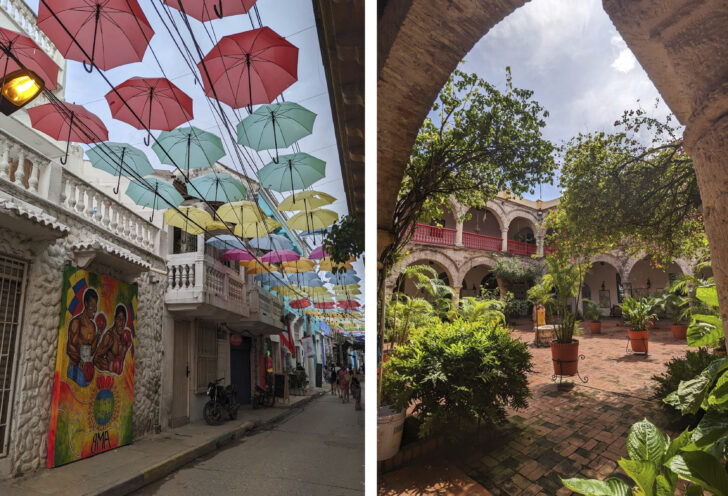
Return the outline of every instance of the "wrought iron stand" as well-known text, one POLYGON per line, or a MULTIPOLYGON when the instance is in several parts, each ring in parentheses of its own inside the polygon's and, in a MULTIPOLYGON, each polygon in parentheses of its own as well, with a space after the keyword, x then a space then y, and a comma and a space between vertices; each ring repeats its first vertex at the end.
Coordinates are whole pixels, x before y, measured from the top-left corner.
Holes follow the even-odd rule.
MULTIPOLYGON (((551 359, 556 363, 558 363, 558 370, 563 372, 563 368, 562 364, 578 362, 578 360, 572 361, 564 361, 555 359, 551 359)), ((559 385, 561 385, 563 380, 564 375, 558 374, 553 374, 551 380, 555 382, 559 378, 559 385)), ((589 379, 586 375, 583 378, 580 374, 577 369, 576 375, 582 383, 587 383, 589 379)), ((585 360, 585 354, 579 354, 578 357, 579 360, 585 360)), ((565 377, 573 377, 573 375, 568 375, 565 377)))

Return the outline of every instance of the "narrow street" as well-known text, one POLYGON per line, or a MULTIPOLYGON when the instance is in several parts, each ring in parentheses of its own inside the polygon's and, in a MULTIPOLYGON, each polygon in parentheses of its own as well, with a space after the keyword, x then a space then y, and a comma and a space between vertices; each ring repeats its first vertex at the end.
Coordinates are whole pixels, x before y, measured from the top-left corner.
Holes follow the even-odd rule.
POLYGON ((328 394, 313 401, 273 428, 243 439, 228 448, 191 463, 175 473, 133 494, 140 495, 189 495, 242 494, 274 496, 309 495, 335 495, 340 496, 364 494, 364 411, 354 411, 354 401, 343 405, 338 397, 328 394))

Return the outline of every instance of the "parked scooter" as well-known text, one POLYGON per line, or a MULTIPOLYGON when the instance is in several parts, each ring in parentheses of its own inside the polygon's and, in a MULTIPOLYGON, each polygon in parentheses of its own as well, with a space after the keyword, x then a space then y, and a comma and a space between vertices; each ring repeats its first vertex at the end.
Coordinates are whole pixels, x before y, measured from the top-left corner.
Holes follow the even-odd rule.
POLYGON ((273 407, 275 402, 275 393, 272 385, 270 383, 264 388, 256 384, 254 393, 252 401, 252 407, 255 409, 266 406, 269 407, 273 407))
POLYGON ((224 387, 218 384, 225 379, 221 378, 208 384, 207 395, 211 398, 205 405, 203 411, 203 417, 207 424, 212 425, 221 425, 224 421, 224 415, 226 412, 230 419, 236 419, 239 406, 240 406, 237 400, 235 387, 231 385, 224 387))

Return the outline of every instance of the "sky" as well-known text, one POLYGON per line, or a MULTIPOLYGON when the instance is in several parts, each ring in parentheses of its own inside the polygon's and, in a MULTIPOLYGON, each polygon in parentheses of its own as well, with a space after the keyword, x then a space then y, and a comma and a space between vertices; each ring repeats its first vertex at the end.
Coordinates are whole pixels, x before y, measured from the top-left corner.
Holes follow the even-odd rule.
MULTIPOLYGON (((296 0, 259 0, 257 4, 263 25, 269 27, 299 48, 298 80, 282 93, 286 101, 297 102, 317 114, 312 135, 299 140, 300 151, 308 153, 326 162, 326 176, 310 188, 328 193, 337 198, 336 202, 326 207, 339 213, 340 217, 348 212, 343 184, 326 80, 318 40, 318 36, 311 2, 296 0)), ((139 0, 139 4, 155 32, 142 62, 129 64, 104 72, 113 85, 117 85, 134 76, 159 77, 163 75, 153 55, 153 49, 167 77, 194 100, 194 119, 187 123, 222 136, 228 147, 232 146, 218 127, 201 87, 195 84, 193 76, 149 0, 139 0)), ((160 164, 154 152, 142 143, 146 133, 113 118, 104 96, 111 88, 95 70, 92 74, 86 73, 81 63, 69 60, 67 66, 66 101, 83 105, 102 119, 109 131, 109 141, 130 143, 145 152, 156 169, 172 169, 171 166, 160 164)), ((190 17, 190 23, 204 55, 215 45, 210 36, 218 40, 223 36, 253 29, 248 14, 228 17, 203 24, 190 17)), ((243 166, 229 154, 220 162, 255 179, 253 167, 243 166)), ((169 8, 186 40, 190 38, 178 11, 169 8)), ((263 167, 272 157, 265 151, 254 157, 257 168, 263 167)), ((364 273, 363 260, 353 263, 360 278, 364 273)), ((33 11, 37 12, 39 0, 25 0, 33 11)), ((239 120, 224 104, 235 125, 239 120)), ((288 194, 273 193, 279 201, 288 194)), ((241 119, 248 114, 243 108, 238 113, 241 119)), ((279 154, 292 153, 291 149, 280 149, 279 154)))
MULTIPOLYGON (((669 111, 665 104, 653 109, 659 93, 621 37, 602 7, 600 0, 532 0, 514 12, 493 28, 466 55, 462 69, 467 72, 474 72, 501 89, 505 89, 505 67, 510 66, 514 86, 535 91, 533 97, 550 113, 543 132, 546 139, 559 146, 580 132, 613 131, 615 122, 624 110, 641 106, 654 116, 665 116, 669 111)), ((541 199, 548 200, 560 196, 560 187, 543 184, 541 199)), ((530 199, 538 199, 538 187, 533 195, 524 195, 530 199)))

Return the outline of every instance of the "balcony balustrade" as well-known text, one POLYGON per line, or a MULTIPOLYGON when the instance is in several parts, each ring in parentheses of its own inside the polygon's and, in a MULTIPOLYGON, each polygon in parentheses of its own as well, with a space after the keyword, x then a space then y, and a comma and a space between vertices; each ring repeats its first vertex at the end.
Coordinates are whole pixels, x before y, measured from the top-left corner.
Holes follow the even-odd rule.
POLYGON ((524 242, 513 240, 508 240, 508 252, 516 255, 529 256, 536 254, 537 248, 536 244, 524 242))
POLYGON ((454 229, 440 227, 418 223, 416 226, 415 232, 412 238, 413 242, 447 246, 455 246, 455 236, 456 230, 454 229))
MULTIPOLYGON (((456 229, 446 228, 418 223, 416 225, 414 234, 411 242, 443 246, 455 246, 455 241, 456 229)), ((473 249, 494 252, 501 252, 503 242, 502 238, 474 233, 468 232, 463 232, 462 241, 463 247, 473 249)), ((508 240, 508 253, 525 256, 531 256, 537 252, 537 244, 523 242, 512 240, 508 240)))
POLYGON ((502 248, 502 239, 497 237, 467 232, 463 232, 463 246, 467 248, 489 251, 496 252, 500 252, 502 248))

